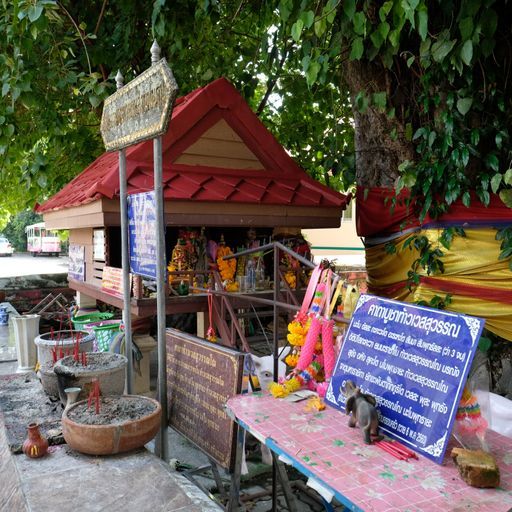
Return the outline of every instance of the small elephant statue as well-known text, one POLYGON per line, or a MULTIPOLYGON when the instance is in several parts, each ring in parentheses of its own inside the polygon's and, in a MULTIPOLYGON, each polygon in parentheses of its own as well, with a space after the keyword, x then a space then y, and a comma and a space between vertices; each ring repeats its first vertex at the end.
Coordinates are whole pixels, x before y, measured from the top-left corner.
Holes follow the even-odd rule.
POLYGON ((346 414, 352 413, 348 423, 348 427, 354 427, 358 424, 363 433, 365 444, 372 444, 372 436, 376 441, 384 438, 378 434, 378 416, 376 408, 376 399, 371 395, 361 393, 360 388, 355 386, 354 382, 348 380, 342 390, 346 398, 346 414))

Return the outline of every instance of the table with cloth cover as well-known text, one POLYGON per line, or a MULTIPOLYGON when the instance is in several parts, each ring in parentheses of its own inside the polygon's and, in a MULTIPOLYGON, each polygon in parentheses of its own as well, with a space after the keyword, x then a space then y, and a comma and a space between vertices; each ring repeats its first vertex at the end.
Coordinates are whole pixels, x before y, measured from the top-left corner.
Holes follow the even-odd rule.
POLYGON ((512 439, 488 430, 486 439, 500 469, 501 480, 500 487, 495 489, 479 489, 469 486, 460 478, 458 470, 449 455, 452 445, 448 446, 443 464, 439 465, 420 455, 417 459, 399 460, 376 446, 365 444, 360 429, 348 427, 348 416, 328 406, 324 411, 305 412, 306 401, 293 402, 274 398, 267 393, 255 393, 236 396, 228 400, 226 407, 228 412, 242 428, 263 442, 285 463, 291 465, 308 478, 308 485, 314 488, 328 504, 334 497, 349 510, 371 512, 437 512, 506 512, 512 509, 512 439))

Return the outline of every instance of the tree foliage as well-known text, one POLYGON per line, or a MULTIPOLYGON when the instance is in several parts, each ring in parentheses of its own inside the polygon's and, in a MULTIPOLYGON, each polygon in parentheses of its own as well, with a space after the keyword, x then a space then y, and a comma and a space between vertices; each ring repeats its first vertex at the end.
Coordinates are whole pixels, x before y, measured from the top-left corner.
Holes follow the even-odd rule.
POLYGON ((7 224, 3 231, 3 235, 6 236, 16 252, 23 252, 27 250, 27 240, 25 230, 26 226, 40 222, 42 222, 42 216, 30 211, 22 211, 11 218, 7 224))
POLYGON ((353 135, 350 105, 340 87, 336 68, 329 69, 328 79, 315 80, 310 70, 305 81, 297 43, 290 32, 291 22, 282 21, 275 2, 156 1, 152 2, 92 0, 85 2, 42 0, 4 1, 0 19, 0 31, 7 36, 0 41, 0 61, 2 65, 0 115, 0 184, 5 192, 0 208, 0 225, 9 214, 41 201, 58 190, 104 150, 98 131, 102 100, 114 91, 114 75, 120 68, 127 82, 149 66, 149 51, 153 38, 157 38, 184 94, 222 75, 231 80, 270 129, 312 175, 337 188, 349 186, 353 181, 353 135))
POLYGON ((47 0, 3 0, 0 29, 7 36, 0 41, 0 60, 2 64, 0 116, 0 182, 5 193, 0 213, 12 212, 52 194, 103 150, 98 131, 102 100, 113 91, 113 76, 120 68, 127 82, 149 65, 149 46, 156 37, 174 72, 183 94, 220 76, 229 77, 274 134, 312 175, 344 191, 354 182, 355 167, 359 184, 409 187, 421 206, 420 216, 442 214, 458 198, 469 206, 474 191, 478 199, 487 205, 491 192, 497 192, 508 205, 512 205, 511 124, 511 18, 508 1, 480 0, 183 0, 150 2, 93 0, 83 3, 47 0))

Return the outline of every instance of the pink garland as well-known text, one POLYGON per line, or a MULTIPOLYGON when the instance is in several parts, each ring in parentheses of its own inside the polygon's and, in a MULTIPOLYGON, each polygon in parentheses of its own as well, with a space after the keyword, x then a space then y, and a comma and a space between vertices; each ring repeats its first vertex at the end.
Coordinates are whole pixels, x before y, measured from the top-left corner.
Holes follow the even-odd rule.
POLYGON ((307 333, 306 338, 304 344, 301 349, 299 359, 296 368, 299 370, 304 370, 311 364, 315 350, 315 346, 318 338, 320 334, 322 326, 319 318, 315 316, 312 319, 311 324, 307 333))
POLYGON ((322 344, 324 364, 324 368, 325 380, 328 381, 332 375, 334 369, 335 363, 335 357, 333 341, 333 330, 334 322, 331 320, 324 320, 322 327, 322 344))

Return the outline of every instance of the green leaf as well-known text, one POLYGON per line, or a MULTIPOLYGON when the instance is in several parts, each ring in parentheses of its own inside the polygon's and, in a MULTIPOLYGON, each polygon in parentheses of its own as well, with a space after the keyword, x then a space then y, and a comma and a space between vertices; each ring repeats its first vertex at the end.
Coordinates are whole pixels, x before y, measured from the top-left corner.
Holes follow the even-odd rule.
POLYGON ((414 55, 410 57, 409 57, 406 62, 408 68, 410 68, 414 62, 415 61, 415 57, 414 55))
POLYGON ((314 30, 315 34, 317 37, 321 37, 325 32, 327 27, 327 23, 325 18, 320 18, 322 19, 317 20, 314 25, 314 30))
POLYGON ((423 6, 417 13, 417 30, 420 37, 423 42, 426 38, 428 33, 428 13, 426 7, 423 6))
POLYGON ((363 40, 361 37, 356 37, 353 42, 352 45, 351 49, 350 58, 352 60, 357 60, 361 59, 362 56, 364 51, 363 40))
POLYGON ((512 247, 507 247, 507 248, 501 251, 499 255, 498 260, 502 260, 507 259, 512 256, 512 247))
POLYGON ((14 134, 15 130, 15 129, 14 125, 10 124, 8 125, 7 126, 5 130, 4 130, 7 136, 10 137, 14 134))
POLYGON ((393 2, 394 1, 391 0, 384 2, 384 4, 380 7, 379 12, 379 17, 381 21, 384 21, 391 10, 393 6, 393 2))
POLYGON ((10 88, 10 84, 8 82, 4 82, 4 83, 2 87, 2 97, 5 96, 9 92, 10 88))
POLYGON ((310 87, 316 82, 320 68, 320 64, 316 61, 312 61, 310 64, 308 69, 306 73, 306 77, 308 86, 310 87))
POLYGON ((349 20, 352 20, 355 14, 356 6, 356 0, 344 0, 343 3, 343 10, 349 20))
POLYGON ((293 10, 293 0, 281 0, 281 1, 278 8, 281 20, 285 22, 288 20, 292 10, 293 10))
POLYGON ((302 19, 298 19, 292 26, 291 30, 291 34, 294 41, 297 42, 299 41, 301 36, 304 25, 302 19))
POLYGON ((471 17, 466 17, 461 19, 459 23, 459 30, 463 41, 471 38, 473 31, 474 26, 473 23, 473 18, 471 17))
POLYGON ((364 36, 366 35, 366 17, 364 13, 362 12, 358 12, 354 14, 353 21, 354 30, 357 35, 364 36))
POLYGON ((300 15, 300 18, 303 22, 305 28, 309 29, 313 24, 315 16, 314 15, 313 11, 309 10, 310 11, 304 12, 300 15))
POLYGON ((405 138, 407 141, 411 141, 412 139, 413 134, 412 131, 412 124, 410 123, 406 123, 405 130, 405 138))
POLYGON ((390 24, 384 21, 380 23, 377 29, 380 33, 382 37, 383 41, 385 41, 388 35, 390 30, 390 24))
POLYGON ((385 91, 381 91, 383 92, 374 93, 373 96, 373 104, 379 108, 381 109, 385 109, 387 100, 387 96, 385 91))
POLYGON ((31 23, 32 23, 38 20, 41 15, 43 11, 43 7, 40 5, 34 5, 36 6, 31 6, 28 10, 28 17, 31 23))
POLYGON ((465 64, 469 66, 471 62, 473 55, 473 44, 471 40, 466 40, 462 47, 461 52, 461 58, 465 64))
POLYGON ((384 41, 379 31, 374 31, 370 36, 370 38, 373 44, 376 49, 380 49, 384 41))
POLYGON ((479 350, 485 353, 488 351, 492 344, 492 343, 491 339, 487 337, 481 336, 478 342, 478 346, 479 350))
POLYGON ((457 101, 457 109, 460 113, 460 114, 464 116, 470 109, 472 105, 473 101, 473 99, 469 97, 465 98, 459 98, 457 101))
POLYGON ((456 40, 441 40, 436 42, 432 46, 431 51, 433 59, 437 62, 441 62, 452 50, 456 43, 456 40))
POLYGON ((491 188, 494 194, 495 193, 496 194, 500 185, 502 181, 502 174, 498 173, 491 178, 491 188))
POLYGON ((101 102, 102 101, 100 97, 93 95, 92 95, 88 97, 91 104, 95 109, 101 102))
POLYGON ((398 47, 400 39, 401 30, 397 29, 391 30, 388 37, 389 41, 394 48, 398 47))
POLYGON ((310 63, 311 61, 311 57, 308 55, 307 55, 302 59, 302 63, 303 71, 306 73, 309 68, 310 63))
POLYGON ((337 12, 337 8, 339 4, 339 0, 329 0, 323 10, 322 16, 326 16, 326 19, 329 24, 332 24, 336 17, 337 12))
POLYGON ((503 179, 503 180, 506 185, 512 185, 512 168, 509 168, 505 173, 503 179))
POLYGON ((469 207, 471 202, 471 198, 470 193, 466 191, 462 196, 462 202, 464 206, 469 207))
POLYGON ((499 196, 502 201, 507 207, 512 208, 512 189, 504 189, 499 192, 499 196))
POLYGON ((367 110, 368 106, 369 103, 368 98, 364 92, 362 91, 361 91, 356 95, 355 100, 355 106, 359 111, 359 112, 363 113, 367 110))
POLYGON ((491 153, 486 156, 485 161, 488 167, 492 169, 493 171, 498 172, 499 170, 499 162, 498 157, 493 153, 491 153))

